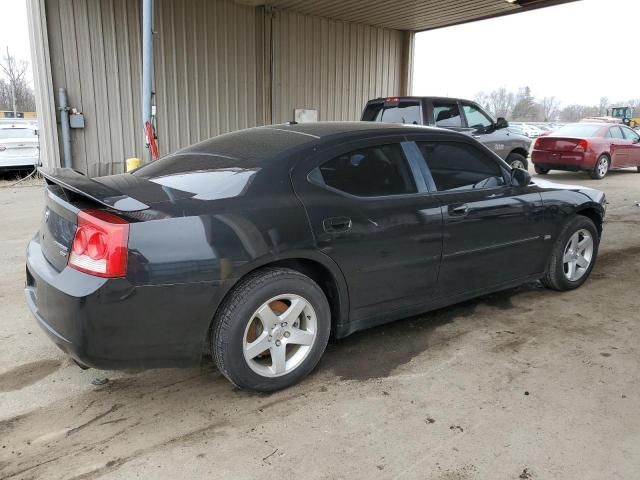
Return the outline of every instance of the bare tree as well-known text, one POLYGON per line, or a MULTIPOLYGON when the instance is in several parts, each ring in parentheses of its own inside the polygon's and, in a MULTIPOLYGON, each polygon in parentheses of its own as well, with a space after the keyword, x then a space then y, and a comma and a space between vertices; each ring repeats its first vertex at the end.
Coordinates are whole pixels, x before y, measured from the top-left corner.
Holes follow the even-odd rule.
POLYGON ((28 62, 16 59, 10 52, 7 46, 6 55, 0 62, 0 73, 5 78, 0 80, 0 107, 12 110, 15 114, 16 111, 31 111, 35 110, 35 100, 33 92, 28 83, 26 77, 28 70, 28 62))
POLYGON ((548 97, 544 97, 540 103, 540 110, 542 114, 543 121, 548 122, 556 119, 558 115, 559 111, 560 101, 553 96, 548 97))
POLYGON ((538 107, 536 104, 530 88, 527 86, 520 89, 516 99, 512 114, 514 120, 529 121, 535 121, 538 116, 538 107))
POLYGON ((603 116, 607 114, 607 112, 609 105, 609 101, 608 97, 604 96, 600 98, 598 109, 598 114, 599 116, 603 116))
POLYGON ((487 94, 483 91, 481 91, 475 94, 474 98, 475 102, 487 110, 490 110, 488 102, 488 98, 487 94))
POLYGON ((488 107, 492 114, 496 117, 509 117, 512 113, 515 103, 515 95, 511 92, 507 91, 504 87, 498 89, 493 91, 489 94, 487 99, 488 107))
POLYGON ((599 106, 590 106, 572 104, 564 108, 560 112, 560 120, 564 122, 576 122, 586 117, 597 116, 599 110, 599 106))

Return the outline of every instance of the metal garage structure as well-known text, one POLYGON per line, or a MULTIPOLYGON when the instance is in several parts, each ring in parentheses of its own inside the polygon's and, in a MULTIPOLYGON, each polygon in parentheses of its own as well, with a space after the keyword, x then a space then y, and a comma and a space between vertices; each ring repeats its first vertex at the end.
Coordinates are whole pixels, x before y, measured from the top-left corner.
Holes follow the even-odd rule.
MULTIPOLYGON (((294 108, 317 109, 319 120, 357 120, 368 97, 410 94, 411 85, 414 32, 562 3, 570 0, 270 0, 154 0, 154 43, 156 123, 161 153, 167 153, 210 136, 246 127, 292 120, 294 108)), ((70 107, 84 114, 85 127, 70 131, 73 167, 92 176, 123 172, 127 157, 144 157, 145 151, 142 119, 142 0, 28 0, 32 55, 41 129, 41 150, 44 165, 60 165, 57 91, 61 86, 67 90, 70 107)))

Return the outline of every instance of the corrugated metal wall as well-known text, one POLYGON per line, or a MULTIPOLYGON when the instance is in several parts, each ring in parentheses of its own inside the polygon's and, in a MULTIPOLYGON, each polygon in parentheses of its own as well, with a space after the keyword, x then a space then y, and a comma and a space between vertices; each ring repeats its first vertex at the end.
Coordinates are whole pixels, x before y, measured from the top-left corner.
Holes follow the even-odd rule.
POLYGON ((155 70, 156 81, 159 147, 161 152, 173 151, 201 140, 226 132, 263 124, 261 90, 263 73, 261 69, 263 10, 223 0, 156 0, 155 70))
MULTIPOLYGON (((368 98, 402 93, 406 82, 406 32, 337 21, 279 10, 266 14, 264 8, 240 5, 230 0, 156 0, 154 41, 157 118, 160 153, 165 154, 203 139, 225 132, 262 124, 291 120, 294 108, 317 108, 320 120, 357 120, 368 98)), ((125 158, 145 155, 141 118, 141 0, 45 0, 53 87, 67 87, 71 106, 85 113, 85 129, 72 130, 73 167, 92 176, 123 172, 125 158)))
POLYGON ((368 99, 390 95, 399 95, 403 93, 403 32, 399 31, 305 15, 283 10, 274 10, 273 15, 273 117, 274 123, 292 120, 294 108, 318 109, 319 120, 358 120, 368 99))
POLYGON ((138 2, 127 0, 47 0, 46 9, 54 92, 60 87, 67 87, 70 105, 84 113, 86 129, 72 131, 72 146, 73 166, 91 176, 122 172, 125 158, 142 155, 143 148, 141 121, 141 61, 140 10, 138 2))

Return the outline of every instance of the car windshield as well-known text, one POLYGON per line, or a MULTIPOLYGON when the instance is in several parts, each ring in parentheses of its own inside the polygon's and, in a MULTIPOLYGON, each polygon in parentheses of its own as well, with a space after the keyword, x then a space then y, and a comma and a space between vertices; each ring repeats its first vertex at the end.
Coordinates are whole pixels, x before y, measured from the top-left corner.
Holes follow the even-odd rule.
POLYGON ((591 137, 596 136, 597 132, 603 127, 599 125, 577 124, 572 124, 561 127, 553 132, 551 135, 554 136, 584 137, 591 137))
POLYGON ((12 128, 8 129, 0 129, 0 139, 26 138, 31 137, 35 135, 33 130, 26 128, 12 128))

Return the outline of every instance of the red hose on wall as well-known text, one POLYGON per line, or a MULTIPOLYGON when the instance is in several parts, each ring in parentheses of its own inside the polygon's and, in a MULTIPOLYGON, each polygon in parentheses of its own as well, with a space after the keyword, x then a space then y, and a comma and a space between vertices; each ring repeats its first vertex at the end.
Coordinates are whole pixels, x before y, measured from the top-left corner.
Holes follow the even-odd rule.
POLYGON ((147 145, 150 151, 152 160, 156 161, 159 157, 159 153, 157 144, 155 131, 150 121, 146 121, 145 124, 145 133, 147 145))

